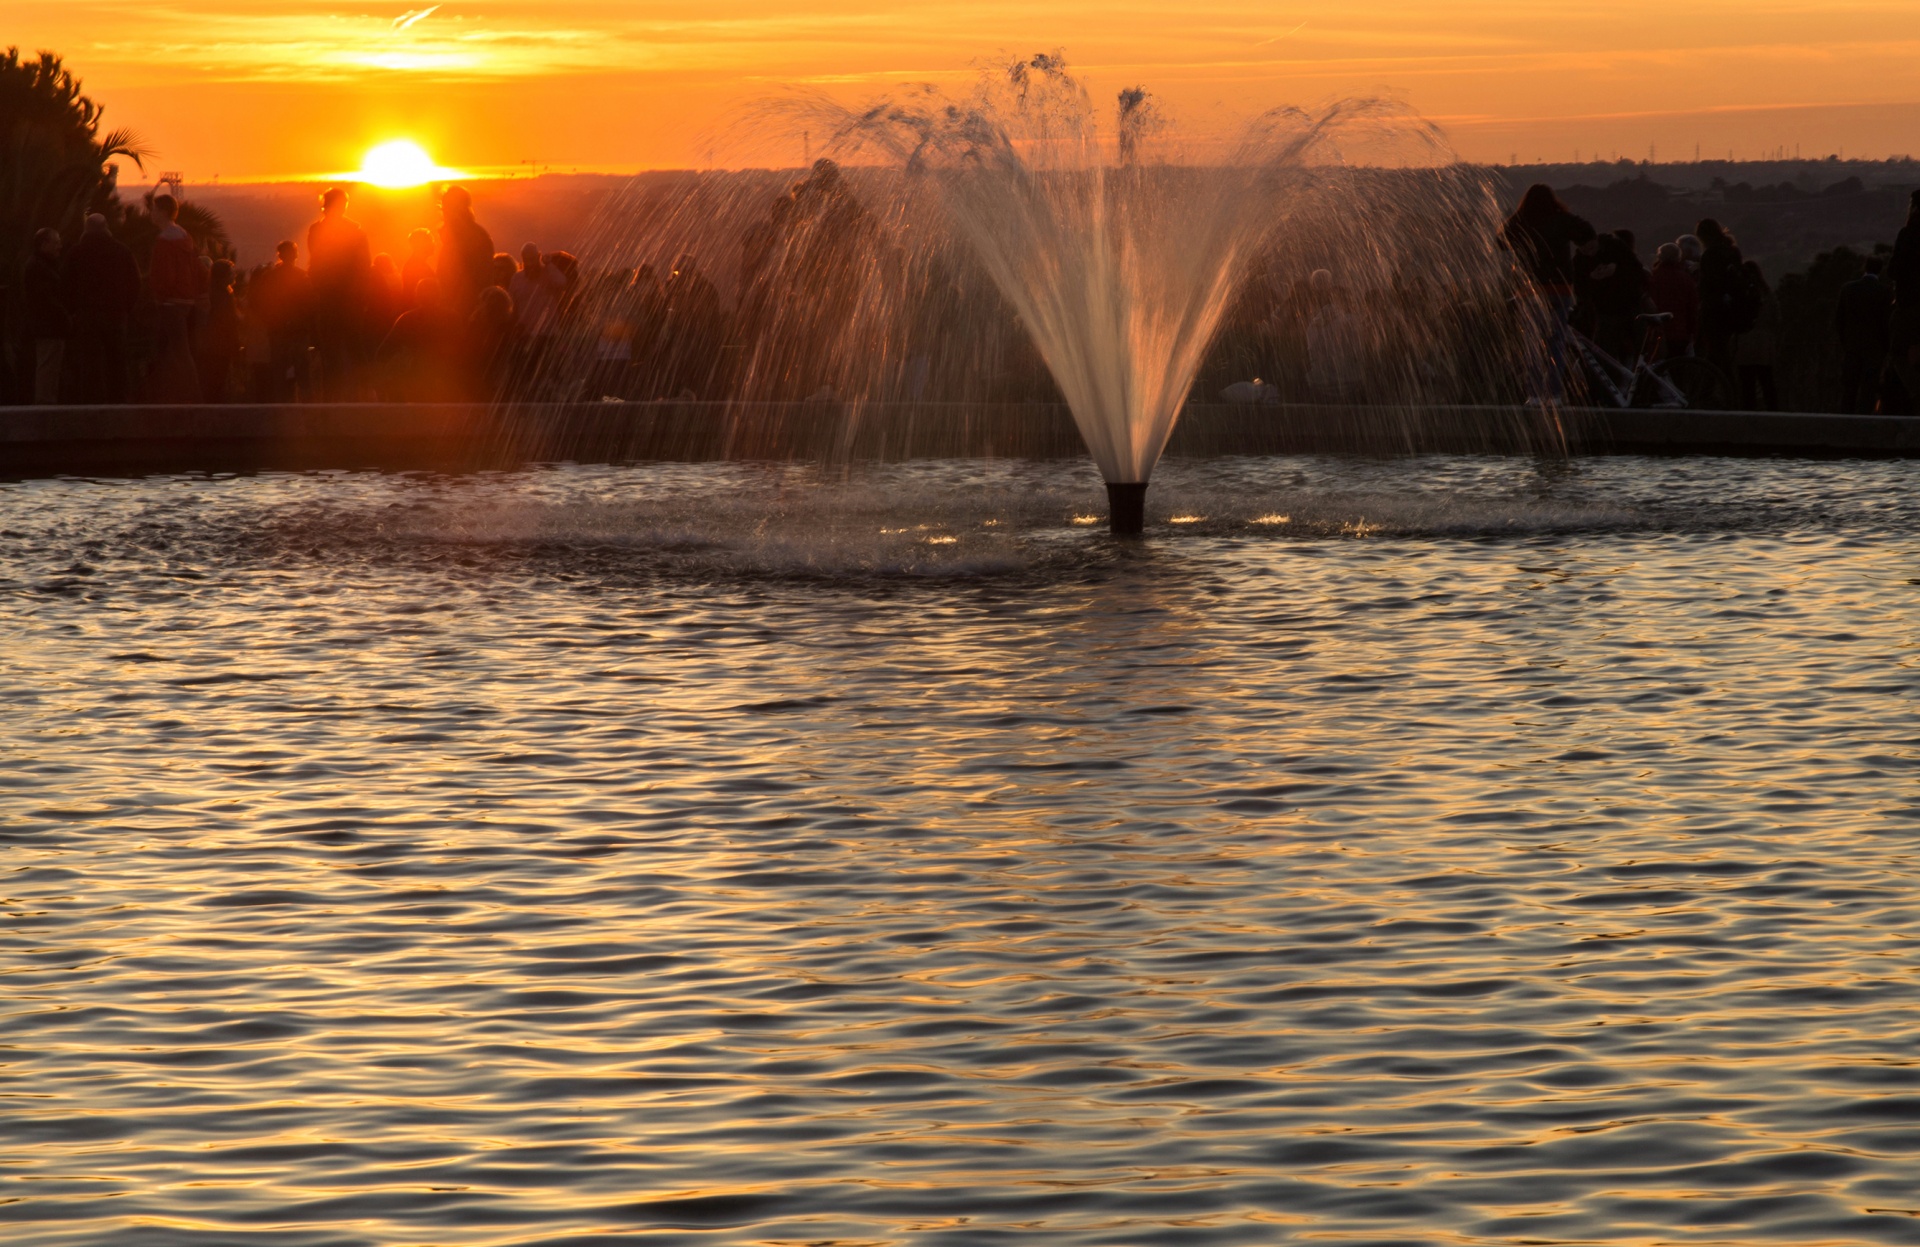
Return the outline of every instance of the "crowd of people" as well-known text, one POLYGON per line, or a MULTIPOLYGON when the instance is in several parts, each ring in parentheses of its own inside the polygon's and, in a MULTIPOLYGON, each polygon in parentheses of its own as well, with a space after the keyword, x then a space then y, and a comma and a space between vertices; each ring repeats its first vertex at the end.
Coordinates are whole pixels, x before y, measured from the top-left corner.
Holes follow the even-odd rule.
MULTIPOLYGON (((32 396, 36 403, 466 401, 523 398, 810 397, 857 391, 861 382, 834 363, 870 282, 871 225, 829 161, 820 161, 744 238, 739 306, 730 308, 688 255, 662 277, 649 265, 587 277, 573 255, 527 244, 518 256, 497 252, 464 187, 443 191, 438 230, 413 229, 401 258, 374 251, 342 188, 328 188, 302 241, 281 241, 273 262, 245 271, 199 252, 170 194, 149 197, 152 248, 144 270, 99 214, 69 246, 55 230, 40 230, 22 285, 32 396)), ((1750 409, 1779 408, 1780 305, 1766 277, 1718 220, 1706 219, 1644 260, 1631 230, 1602 233, 1566 207, 1550 187, 1532 186, 1505 225, 1501 241, 1541 299, 1547 343, 1529 391, 1540 402, 1577 398, 1584 381, 1573 332, 1619 362, 1687 356, 1709 363, 1726 388, 1714 401, 1750 409)), ((1837 403, 1844 412, 1913 412, 1920 403, 1920 191, 1895 246, 1840 290, 1832 326, 1843 363, 1837 403)), ((1361 369, 1334 367, 1350 354, 1354 314, 1380 310, 1351 306, 1327 270, 1316 270, 1294 300, 1307 393, 1346 402, 1365 391, 1361 369)), ((923 328, 900 355, 919 367, 913 395, 925 388, 925 362, 949 328, 923 328)), ((1277 399, 1275 387, 1254 383, 1240 388, 1277 399)), ((1223 327, 1223 352, 1233 344, 1232 324, 1223 327)))
POLYGON ((152 195, 147 210, 157 231, 144 277, 132 251, 111 233, 104 215, 92 215, 71 247, 53 229, 39 231, 23 284, 34 401, 40 403, 369 401, 482 401, 498 396, 516 370, 537 366, 580 281, 573 256, 528 244, 519 259, 495 251, 492 238, 475 217, 470 193, 455 185, 441 195, 439 230, 414 229, 404 259, 374 253, 364 230, 350 217, 348 192, 330 187, 302 243, 281 241, 272 262, 244 272, 228 259, 206 257, 179 223, 179 202, 169 194, 152 195), (135 336, 145 339, 140 360, 130 345, 135 336))
MULTIPOLYGON (((1780 310, 1771 286, 1757 262, 1744 258, 1735 236, 1716 219, 1702 219, 1693 232, 1657 246, 1650 266, 1642 261, 1635 236, 1625 228, 1603 234, 1564 205, 1550 186, 1531 186, 1504 227, 1503 242, 1545 300, 1548 342, 1542 373, 1533 384, 1535 399, 1560 401, 1583 382, 1569 349, 1569 330, 1577 330, 1612 358, 1630 367, 1637 359, 1694 356, 1708 361, 1728 385, 1725 398, 1748 410, 1779 409, 1775 365, 1780 347, 1780 310)), ((1841 290, 1833 326, 1844 360, 1840 408, 1846 413, 1913 413, 1920 402, 1920 190, 1916 192, 1890 258, 1867 257, 1861 275, 1841 290)))

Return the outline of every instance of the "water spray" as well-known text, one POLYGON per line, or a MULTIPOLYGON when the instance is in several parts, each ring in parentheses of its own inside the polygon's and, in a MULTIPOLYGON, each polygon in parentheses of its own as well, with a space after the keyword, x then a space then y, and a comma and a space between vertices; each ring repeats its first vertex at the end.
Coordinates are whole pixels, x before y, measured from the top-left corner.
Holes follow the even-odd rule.
MULTIPOLYGON (((1028 57, 987 73, 971 96, 949 96, 929 87, 875 102, 857 112, 830 105, 812 114, 831 126, 837 147, 881 157, 909 174, 912 186, 933 192, 953 233, 964 241, 1033 340, 1108 486, 1113 533, 1134 536, 1143 530, 1145 486, 1193 389, 1203 359, 1249 270, 1282 223, 1297 218, 1303 195, 1329 182, 1324 170, 1342 163, 1341 138, 1385 132, 1404 136, 1424 151, 1434 132, 1388 100, 1349 100, 1316 113, 1284 109, 1261 115, 1224 153, 1183 145, 1145 89, 1121 90, 1111 122, 1057 53, 1028 57)), ((1354 264, 1381 256, 1377 235, 1353 245, 1354 264)))

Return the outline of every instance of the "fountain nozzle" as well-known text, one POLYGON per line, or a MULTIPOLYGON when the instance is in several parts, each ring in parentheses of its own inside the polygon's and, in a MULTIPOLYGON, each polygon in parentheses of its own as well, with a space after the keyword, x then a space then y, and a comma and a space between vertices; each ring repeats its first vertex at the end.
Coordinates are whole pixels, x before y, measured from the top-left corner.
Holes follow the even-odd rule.
POLYGON ((1144 504, 1147 482, 1133 483, 1107 482, 1110 512, 1110 532, 1116 536, 1141 536, 1144 530, 1144 504))

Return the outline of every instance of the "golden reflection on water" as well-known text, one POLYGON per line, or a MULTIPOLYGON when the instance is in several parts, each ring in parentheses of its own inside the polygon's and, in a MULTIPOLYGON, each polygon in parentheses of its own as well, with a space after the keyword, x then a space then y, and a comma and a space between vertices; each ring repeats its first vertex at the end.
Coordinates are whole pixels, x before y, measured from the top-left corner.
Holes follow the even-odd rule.
POLYGON ((643 1235, 757 1242, 1091 1242, 1868 1243, 1912 1241, 1916 1102, 1912 595, 1920 512, 1907 465, 1596 464, 1545 486, 1523 464, 1278 462, 1164 467, 1160 511, 1207 518, 1130 544, 1074 529, 1094 485, 1048 466, 978 479, 932 467, 770 504, 746 469, 582 470, 478 480, 341 477, 0 487, 7 525, 4 747, 0 1150, 14 1242, 531 1243, 643 1235))

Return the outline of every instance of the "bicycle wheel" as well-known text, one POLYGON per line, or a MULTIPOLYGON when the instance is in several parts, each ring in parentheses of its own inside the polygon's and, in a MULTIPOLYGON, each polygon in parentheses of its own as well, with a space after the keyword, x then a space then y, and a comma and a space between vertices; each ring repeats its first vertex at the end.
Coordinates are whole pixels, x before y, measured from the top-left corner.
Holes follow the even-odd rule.
POLYGON ((1721 371, 1705 359, 1689 356, 1666 360, 1654 365, 1652 370, 1676 389, 1684 398, 1689 409, 1726 410, 1730 405, 1731 387, 1721 371))

